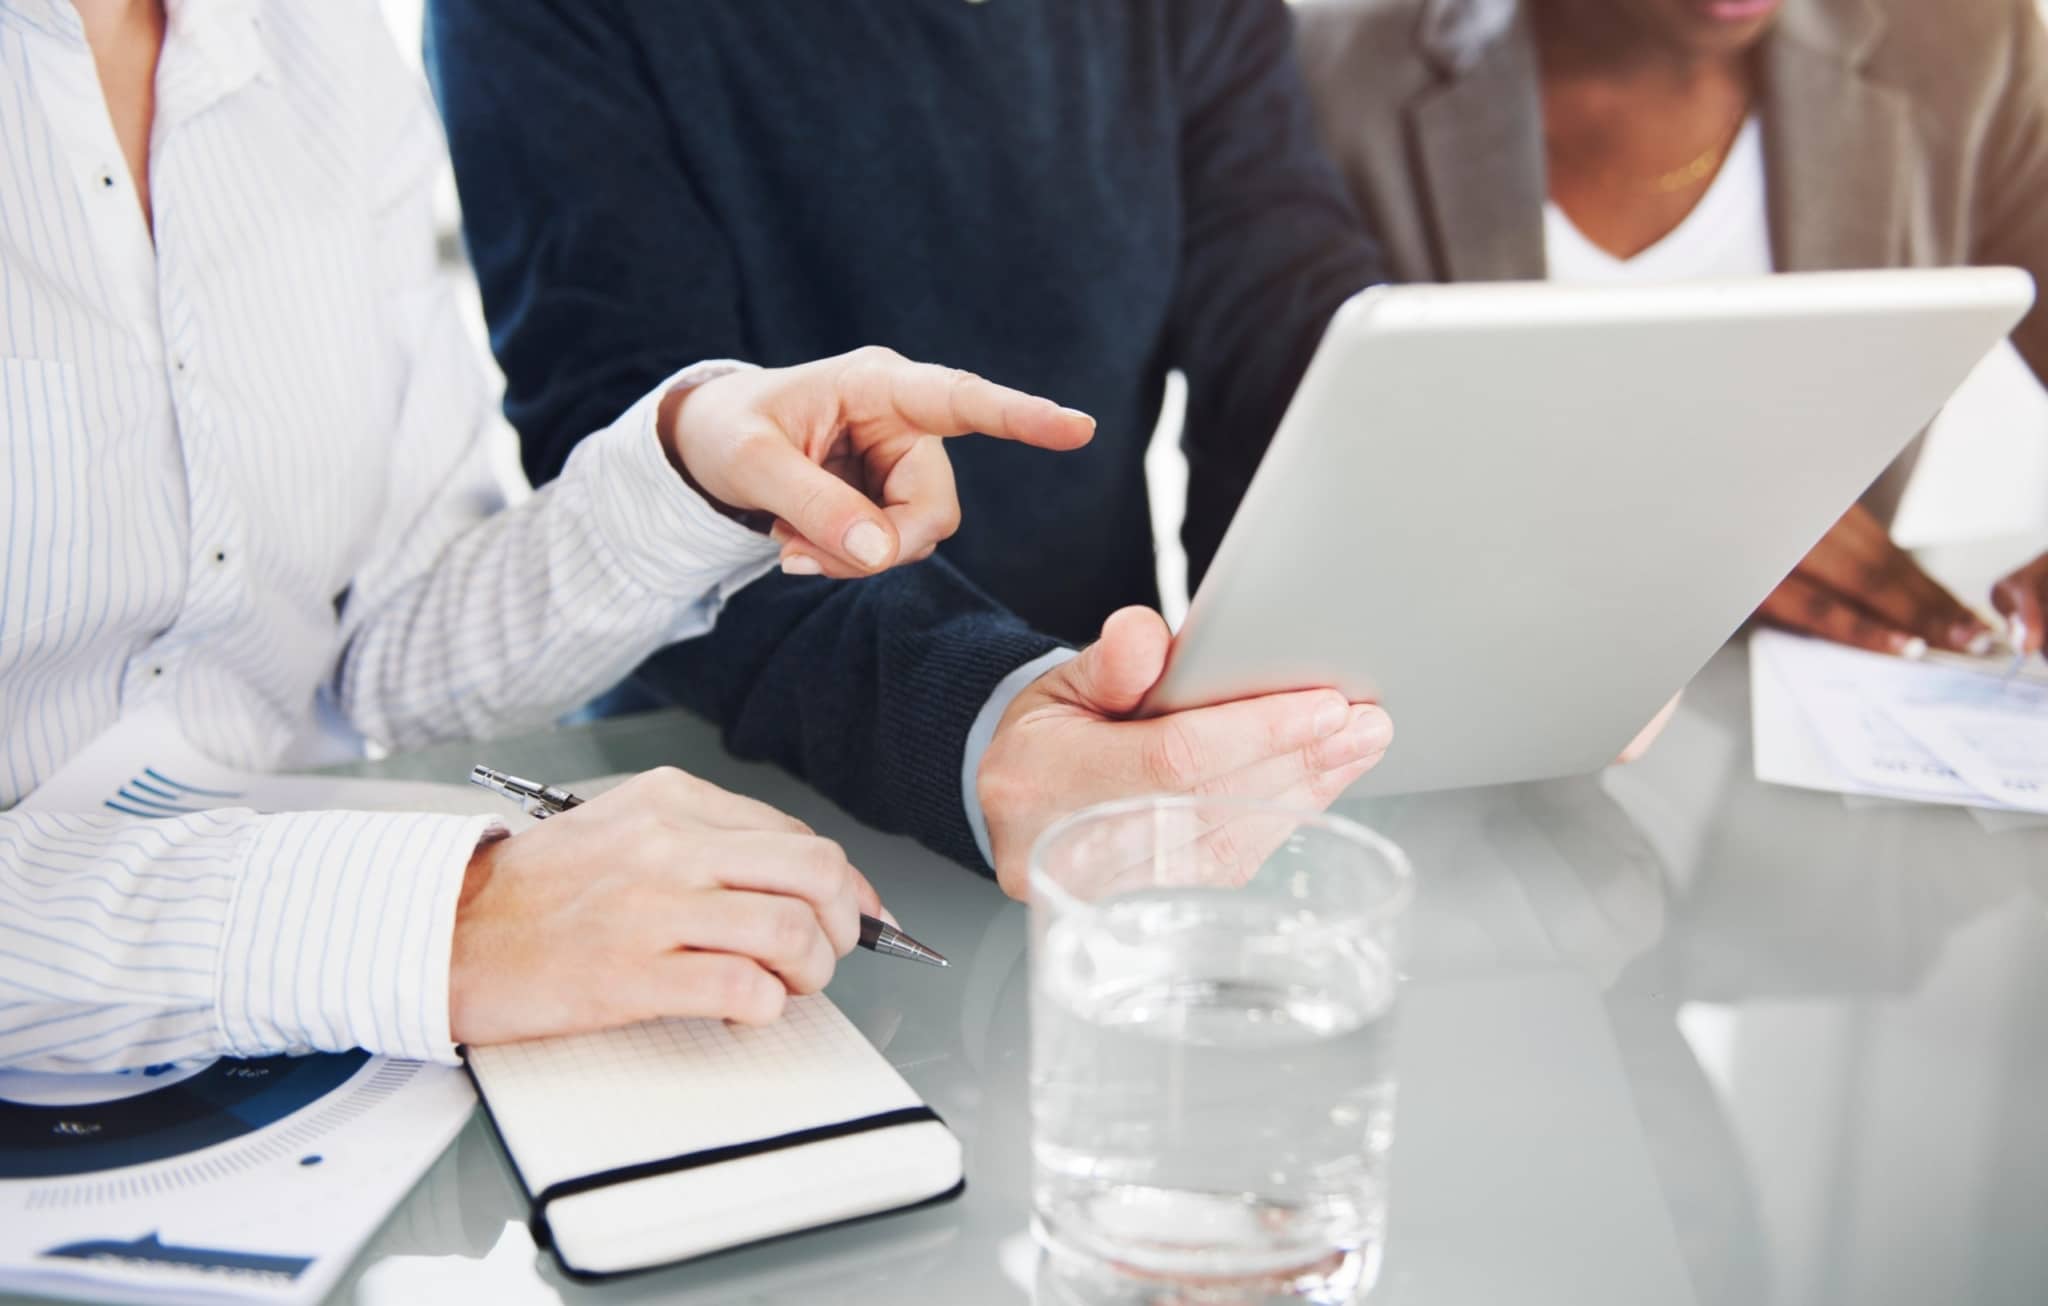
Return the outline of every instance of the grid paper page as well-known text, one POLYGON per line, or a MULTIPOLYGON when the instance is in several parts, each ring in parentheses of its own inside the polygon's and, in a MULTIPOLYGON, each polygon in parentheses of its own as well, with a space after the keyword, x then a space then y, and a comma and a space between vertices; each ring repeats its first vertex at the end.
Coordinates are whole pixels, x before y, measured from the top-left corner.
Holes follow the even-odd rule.
POLYGON ((469 1059, 490 1109, 523 1178, 534 1193, 566 1179, 918 1105, 917 1094, 827 997, 814 995, 791 999, 782 1018, 769 1026, 745 1027, 705 1019, 665 1020, 610 1031, 469 1050, 469 1059))

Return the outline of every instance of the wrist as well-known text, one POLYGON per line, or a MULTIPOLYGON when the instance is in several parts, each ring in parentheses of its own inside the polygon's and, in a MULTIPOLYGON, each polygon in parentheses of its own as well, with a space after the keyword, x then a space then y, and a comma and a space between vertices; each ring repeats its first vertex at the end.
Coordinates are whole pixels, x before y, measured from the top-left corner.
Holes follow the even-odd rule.
POLYGON ((1003 677, 989 694, 970 729, 963 751, 962 794, 970 832, 984 861, 994 869, 994 842, 989 813, 1002 813, 1005 794, 1000 766, 992 771, 986 764, 998 741, 1034 697, 1027 692, 1049 672, 1077 655, 1074 650, 1056 647, 1021 664, 1003 677))
POLYGON ((479 946, 477 925, 479 903, 488 892, 497 870, 500 855, 511 835, 500 826, 486 832, 473 849, 466 866, 457 900, 448 967, 448 1022, 452 1041, 458 1044, 467 1041, 464 1034, 470 1023, 468 1015, 473 1010, 487 982, 483 978, 488 949, 479 946))
POLYGON ((685 406, 698 391, 724 377, 745 370, 738 364, 712 364, 688 372, 662 395, 656 414, 657 438, 670 465, 689 487, 720 515, 760 534, 767 534, 773 526, 773 515, 732 505, 711 492, 691 470, 684 450, 683 419, 685 406))

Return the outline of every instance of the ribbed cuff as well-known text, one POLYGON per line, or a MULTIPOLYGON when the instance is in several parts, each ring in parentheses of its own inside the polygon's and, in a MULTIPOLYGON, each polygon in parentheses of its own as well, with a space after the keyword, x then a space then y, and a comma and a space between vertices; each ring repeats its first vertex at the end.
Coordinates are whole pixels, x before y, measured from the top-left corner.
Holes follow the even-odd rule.
POLYGON ((981 850, 966 807, 963 773, 969 736, 999 685, 1020 668, 1064 646, 1009 620, 975 617, 954 624, 942 632, 922 631, 903 641, 883 666, 908 670, 905 680, 919 692, 887 696, 892 719, 883 733, 900 744, 882 764, 908 828, 924 845, 964 865, 993 873, 981 850))
POLYGON ((287 1051, 363 1049, 395 1057, 453 1062, 456 1054, 449 1030, 449 972, 455 911, 469 858, 494 823, 487 817, 353 812, 313 812, 268 816, 255 826, 242 865, 221 948, 216 1000, 222 1042, 238 1055, 255 1056, 287 1051))
POLYGON ((779 556, 779 547, 770 537, 748 529, 722 514, 679 474, 664 452, 657 427, 661 399, 676 386, 699 385, 748 365, 727 361, 701 363, 682 370, 652 390, 609 427, 581 442, 565 467, 563 478, 580 484, 593 511, 595 530, 627 577, 656 594, 694 599, 714 590, 727 594, 766 571, 779 556))

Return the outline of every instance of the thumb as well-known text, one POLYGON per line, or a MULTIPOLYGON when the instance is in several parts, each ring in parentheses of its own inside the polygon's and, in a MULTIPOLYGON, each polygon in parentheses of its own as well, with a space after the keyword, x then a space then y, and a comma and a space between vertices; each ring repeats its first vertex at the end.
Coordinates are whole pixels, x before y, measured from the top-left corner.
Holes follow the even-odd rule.
POLYGON ((787 523, 815 550, 857 575, 883 570, 896 559, 900 545, 898 533, 886 514, 857 488, 814 462, 778 435, 761 437, 733 475, 734 488, 744 503, 737 505, 764 511, 787 523))
POLYGON ((1102 716, 1123 716, 1135 710, 1163 674, 1171 637, 1163 617, 1148 608, 1130 607, 1112 614, 1103 625, 1101 637, 1063 668, 1069 694, 1076 705, 1102 716))
POLYGON ((2044 595, 2048 595, 2048 554, 2000 581, 1992 588, 1993 607, 2007 619, 2009 636, 2022 653, 2040 652, 2044 645, 2044 633, 2048 633, 2048 612, 2044 612, 2044 595))

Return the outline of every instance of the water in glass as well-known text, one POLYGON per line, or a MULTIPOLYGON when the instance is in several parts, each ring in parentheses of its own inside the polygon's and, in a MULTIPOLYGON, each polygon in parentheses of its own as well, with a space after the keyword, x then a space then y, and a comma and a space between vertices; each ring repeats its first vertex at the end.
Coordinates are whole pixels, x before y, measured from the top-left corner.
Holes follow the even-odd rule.
POLYGON ((1355 915, 1318 913, 1293 896, 1211 887, 1168 887, 1116 894, 1086 911, 1055 915, 1039 938, 1032 1012, 1036 1209, 1040 1237, 1051 1252, 1181 1283, 1174 1300, 1192 1300, 1188 1286, 1248 1279, 1314 1284, 1299 1300, 1345 1301, 1374 1275, 1386 1218, 1385 1169, 1392 1124, 1391 1032, 1396 970, 1382 931, 1361 928, 1355 915))

